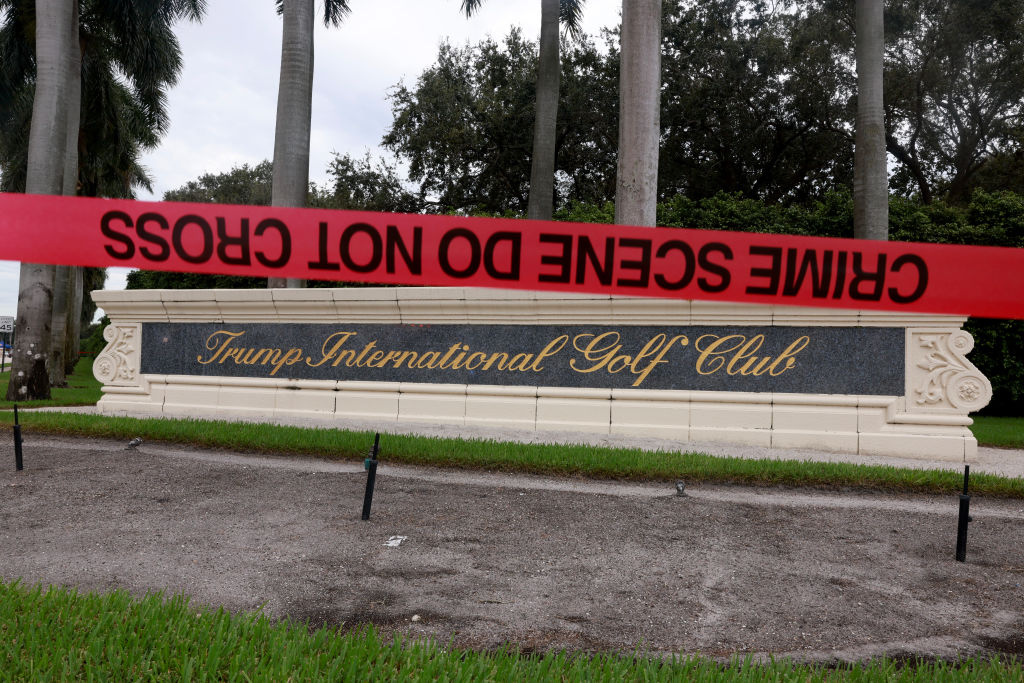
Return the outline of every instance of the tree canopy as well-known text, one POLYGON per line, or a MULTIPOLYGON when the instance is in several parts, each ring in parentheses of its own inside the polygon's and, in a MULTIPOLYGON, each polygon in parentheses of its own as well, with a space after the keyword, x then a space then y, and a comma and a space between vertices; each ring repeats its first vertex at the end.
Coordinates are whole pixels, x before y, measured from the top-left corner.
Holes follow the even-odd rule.
MULTIPOLYGON (((768 3, 747 0, 666 0, 663 4, 661 134, 659 199, 682 195, 696 199, 725 192, 768 201, 805 202, 852 183, 856 93, 852 4, 844 0, 768 3)), ((885 108, 891 192, 928 202, 943 196, 964 204, 975 186, 993 191, 1021 187, 1024 147, 1024 0, 892 0, 886 7, 885 108)), ((538 48, 515 30, 500 41, 488 39, 466 46, 441 45, 436 62, 410 84, 400 83, 390 92, 394 119, 383 142, 405 165, 431 210, 524 214, 529 181, 532 78, 538 48)), ((564 45, 556 149, 556 208, 574 200, 599 204, 613 200, 618 118, 618 47, 615 32, 607 32, 603 46, 588 38, 564 45)))

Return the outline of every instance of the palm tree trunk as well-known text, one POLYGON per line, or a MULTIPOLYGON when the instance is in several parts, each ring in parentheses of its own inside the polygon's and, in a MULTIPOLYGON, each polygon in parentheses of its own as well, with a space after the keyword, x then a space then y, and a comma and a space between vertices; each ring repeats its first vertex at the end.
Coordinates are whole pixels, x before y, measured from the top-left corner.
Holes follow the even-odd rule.
POLYGON ((70 268, 66 266, 56 266, 54 279, 51 318, 51 333, 50 354, 48 364, 49 382, 52 387, 62 387, 66 385, 65 366, 65 345, 67 330, 66 324, 69 293, 69 274, 70 268))
POLYGON ((559 93, 560 70, 559 39, 559 0, 542 0, 542 13, 535 109, 535 121, 530 184, 527 217, 533 219, 550 220, 553 212, 556 133, 559 93))
MULTIPOLYGON (((61 194, 67 119, 67 57, 74 0, 36 0, 36 55, 37 73, 29 144, 26 191, 31 194, 61 194)), ((51 395, 47 367, 50 346, 54 267, 49 265, 22 263, 20 272, 16 339, 7 400, 46 399, 51 395)))
POLYGON ((84 278, 83 267, 73 265, 69 272, 69 278, 71 282, 71 299, 68 306, 67 331, 65 346, 65 375, 71 374, 79 358, 81 338, 81 323, 84 294, 84 278))
POLYGON ((79 33, 79 9, 77 0, 72 0, 73 5, 70 38, 67 56, 67 118, 64 161, 62 176, 62 195, 67 196, 76 196, 79 176, 79 158, 78 151, 81 113, 82 77, 82 45, 79 33))
POLYGON ((856 32, 857 100, 854 171, 854 237, 862 239, 888 240, 888 178, 887 174, 883 90, 884 31, 883 0, 856 0, 855 28, 856 32))
MULTIPOLYGON (((67 56, 67 120, 65 134, 65 154, 62 175, 62 195, 75 197, 78 177, 78 139, 81 103, 81 45, 78 33, 78 0, 73 2, 71 26, 67 56)), ((51 348, 49 366, 50 386, 66 387, 66 375, 69 305, 73 298, 71 288, 74 280, 71 276, 71 266, 56 266, 51 323, 51 348)))
MULTIPOLYGON (((71 61, 71 82, 69 96, 68 131, 63 184, 63 191, 66 196, 74 196, 78 195, 79 173, 79 145, 81 106, 81 64, 83 51, 78 23, 78 2, 73 19, 73 35, 71 61)), ((69 270, 70 296, 67 308, 64 363, 66 376, 72 372, 79 356, 83 297, 83 267, 73 266, 69 270)))
POLYGON ((620 83, 620 119, 615 218, 616 223, 633 225, 654 226, 656 221, 658 163, 660 135, 661 35, 661 0, 623 0, 622 11, 620 83))
MULTIPOLYGON (((272 206, 305 207, 308 186, 314 44, 314 0, 285 0, 283 6, 282 52, 277 110, 272 185, 272 206)), ((268 287, 302 287, 302 279, 268 278, 268 287)))

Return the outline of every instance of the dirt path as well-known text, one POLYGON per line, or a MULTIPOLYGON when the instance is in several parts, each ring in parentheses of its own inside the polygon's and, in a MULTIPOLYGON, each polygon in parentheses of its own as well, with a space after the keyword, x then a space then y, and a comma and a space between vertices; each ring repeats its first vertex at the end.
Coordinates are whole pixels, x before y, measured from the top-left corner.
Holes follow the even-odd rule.
MULTIPOLYGON (((672 486, 457 472, 381 465, 371 521, 359 520, 365 477, 361 464, 260 457, 146 444, 133 452, 117 441, 26 436, 24 472, 4 455, 0 481, 0 578, 101 590, 183 592, 196 602, 332 624, 374 623, 383 629, 476 647, 496 647, 508 642, 527 650, 572 649, 699 653, 774 653, 815 660, 858 659, 878 654, 943 656, 984 651, 1024 653, 1024 502, 974 498, 967 563, 953 562, 957 496, 883 496, 726 487, 696 487, 680 498, 672 486), (396 548, 385 544, 396 535, 405 538, 396 548)), ((0 454, 13 453, 9 433, 0 437, 0 454)))

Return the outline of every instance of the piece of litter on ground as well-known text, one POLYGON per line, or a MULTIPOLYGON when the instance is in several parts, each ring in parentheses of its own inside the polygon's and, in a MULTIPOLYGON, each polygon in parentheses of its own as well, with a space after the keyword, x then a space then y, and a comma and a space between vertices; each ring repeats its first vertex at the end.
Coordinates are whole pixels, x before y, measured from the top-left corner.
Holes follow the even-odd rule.
POLYGON ((411 621, 416 622, 422 621, 421 620, 421 616, 417 614, 414 614, 411 619, 411 621))
POLYGON ((384 543, 385 547, 400 547, 401 543, 408 539, 404 536, 392 536, 384 543))

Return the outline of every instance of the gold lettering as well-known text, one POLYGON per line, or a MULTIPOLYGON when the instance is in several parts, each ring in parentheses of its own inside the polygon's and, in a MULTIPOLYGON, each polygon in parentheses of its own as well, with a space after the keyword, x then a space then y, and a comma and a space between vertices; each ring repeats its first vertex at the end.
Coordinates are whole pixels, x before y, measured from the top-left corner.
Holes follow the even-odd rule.
POLYGON ((530 369, 528 364, 533 358, 533 354, 523 353, 519 353, 514 356, 506 368, 509 370, 517 370, 525 372, 530 369))
POLYGON ((327 337, 322 345, 321 350, 322 358, 314 364, 310 356, 306 358, 306 364, 311 367, 319 367, 336 356, 342 347, 348 339, 358 333, 350 331, 348 332, 337 332, 327 337))
POLYGON ((573 340, 574 347, 583 354, 586 359, 595 364, 588 368, 582 368, 577 365, 575 358, 570 361, 570 367, 576 371, 582 373, 594 372, 606 366, 623 347, 618 343, 621 337, 618 332, 610 331, 597 336, 590 334, 579 334, 573 340), (582 340, 590 337, 590 342, 581 348, 582 340), (611 339, 605 346, 601 346, 602 341, 607 338, 611 339))
POLYGON ((277 355, 279 359, 275 358, 274 364, 274 368, 269 374, 272 376, 276 374, 284 365, 292 365, 298 362, 302 359, 303 351, 301 348, 290 348, 287 353, 281 354, 279 349, 277 355))
POLYGON ((235 333, 224 330, 218 330, 207 337, 205 344, 207 349, 214 352, 208 359, 204 360, 202 355, 197 356, 197 362, 205 365, 214 362, 226 349, 232 341, 245 334, 245 331, 235 333), (223 342, 219 339, 223 335, 223 342))
POLYGON ((637 355, 631 366, 631 371, 638 376, 632 386, 639 386, 657 365, 669 362, 663 359, 670 348, 678 341, 682 347, 688 345, 688 339, 686 335, 677 335, 666 343, 662 344, 667 335, 659 334, 650 340, 637 355), (640 360, 655 352, 659 354, 642 370, 638 370, 637 365, 640 360))
POLYGON ((395 361, 394 368, 399 368, 408 357, 409 361, 407 367, 414 370, 416 360, 419 354, 417 352, 409 351, 403 351, 395 361))
POLYGON ((367 353, 376 346, 376 341, 371 341, 365 345, 363 349, 355 360, 355 365, 358 367, 365 367, 364 360, 367 353))
POLYGON ((474 352, 467 358, 463 367, 469 370, 475 370, 487 357, 485 353, 479 352, 474 352))
POLYGON ((331 366, 333 367, 337 367, 344 361, 347 368, 353 366, 356 353, 354 349, 343 349, 337 353, 337 355, 331 366))
POLYGON ((697 339, 696 347, 700 353, 696 362, 697 372, 704 375, 713 374, 724 367, 728 375, 761 376, 766 373, 777 376, 796 366, 795 356, 809 343, 809 337, 803 336, 795 340, 777 357, 767 356, 760 357, 754 354, 763 346, 765 339, 764 335, 759 334, 749 338, 743 335, 729 335, 721 337, 714 335, 704 335, 697 339))
POLYGON ((461 342, 457 342, 452 345, 441 359, 438 367, 442 369, 448 369, 450 366, 446 364, 449 359, 460 347, 462 345, 461 342))
POLYGON ((706 375, 714 374, 726 363, 725 359, 722 355, 734 351, 746 341, 746 337, 741 335, 729 335, 722 337, 715 335, 703 335, 697 339, 695 346, 700 353, 696 363, 696 369, 699 374, 706 375), (704 339, 713 339, 705 348, 701 348, 704 339), (731 346, 726 346, 728 342, 733 342, 731 346))
POLYGON ((616 374, 630 365, 632 359, 629 355, 623 354, 611 359, 607 364, 607 370, 609 373, 616 374))
POLYGON ((241 359, 242 364, 252 365, 256 364, 262 357, 264 365, 268 361, 272 353, 272 350, 268 348, 259 349, 249 348, 241 359))
POLYGON ((421 369, 425 368, 430 369, 434 369, 440 358, 440 353, 436 351, 427 351, 421 355, 415 367, 421 369))
POLYGON ((373 352, 367 360, 366 367, 380 367, 378 361, 385 356, 385 352, 379 350, 373 352))
POLYGON ((808 345, 810 340, 808 336, 802 336, 792 342, 768 368, 769 375, 777 376, 794 367, 796 363, 795 358, 796 354, 798 353, 808 345), (785 359, 785 366, 780 369, 776 373, 777 365, 785 359))
POLYGON ((450 367, 453 369, 460 369, 465 366, 463 359, 466 355, 470 348, 468 345, 462 345, 460 351, 455 359, 452 363, 450 367))
POLYGON ((509 359, 509 354, 502 352, 495 352, 489 357, 483 367, 484 370, 489 370, 494 363, 498 362, 498 370, 504 370, 509 359))
POLYGON ((537 356, 531 364, 529 369, 535 372, 541 372, 543 368, 540 363, 546 358, 556 355, 565 345, 568 341, 568 335, 562 335, 549 342, 537 356))
MULTIPOLYGON (((378 368, 383 367, 402 352, 392 350, 387 352, 387 353, 377 366, 378 368)), ((394 366, 397 367, 397 364, 394 366)))
POLYGON ((755 376, 761 376, 768 370, 767 366, 772 360, 771 356, 766 356, 757 363, 750 372, 747 372, 747 368, 753 363, 753 359, 744 365, 741 371, 744 374, 751 374, 755 376))
POLYGON ((758 334, 746 341, 738 350, 728 362, 726 366, 726 371, 728 375, 733 376, 737 374, 746 375, 750 374, 749 367, 759 359, 753 354, 761 348, 765 339, 763 334, 758 334), (738 368, 736 366, 741 360, 746 360, 742 367, 738 368))

